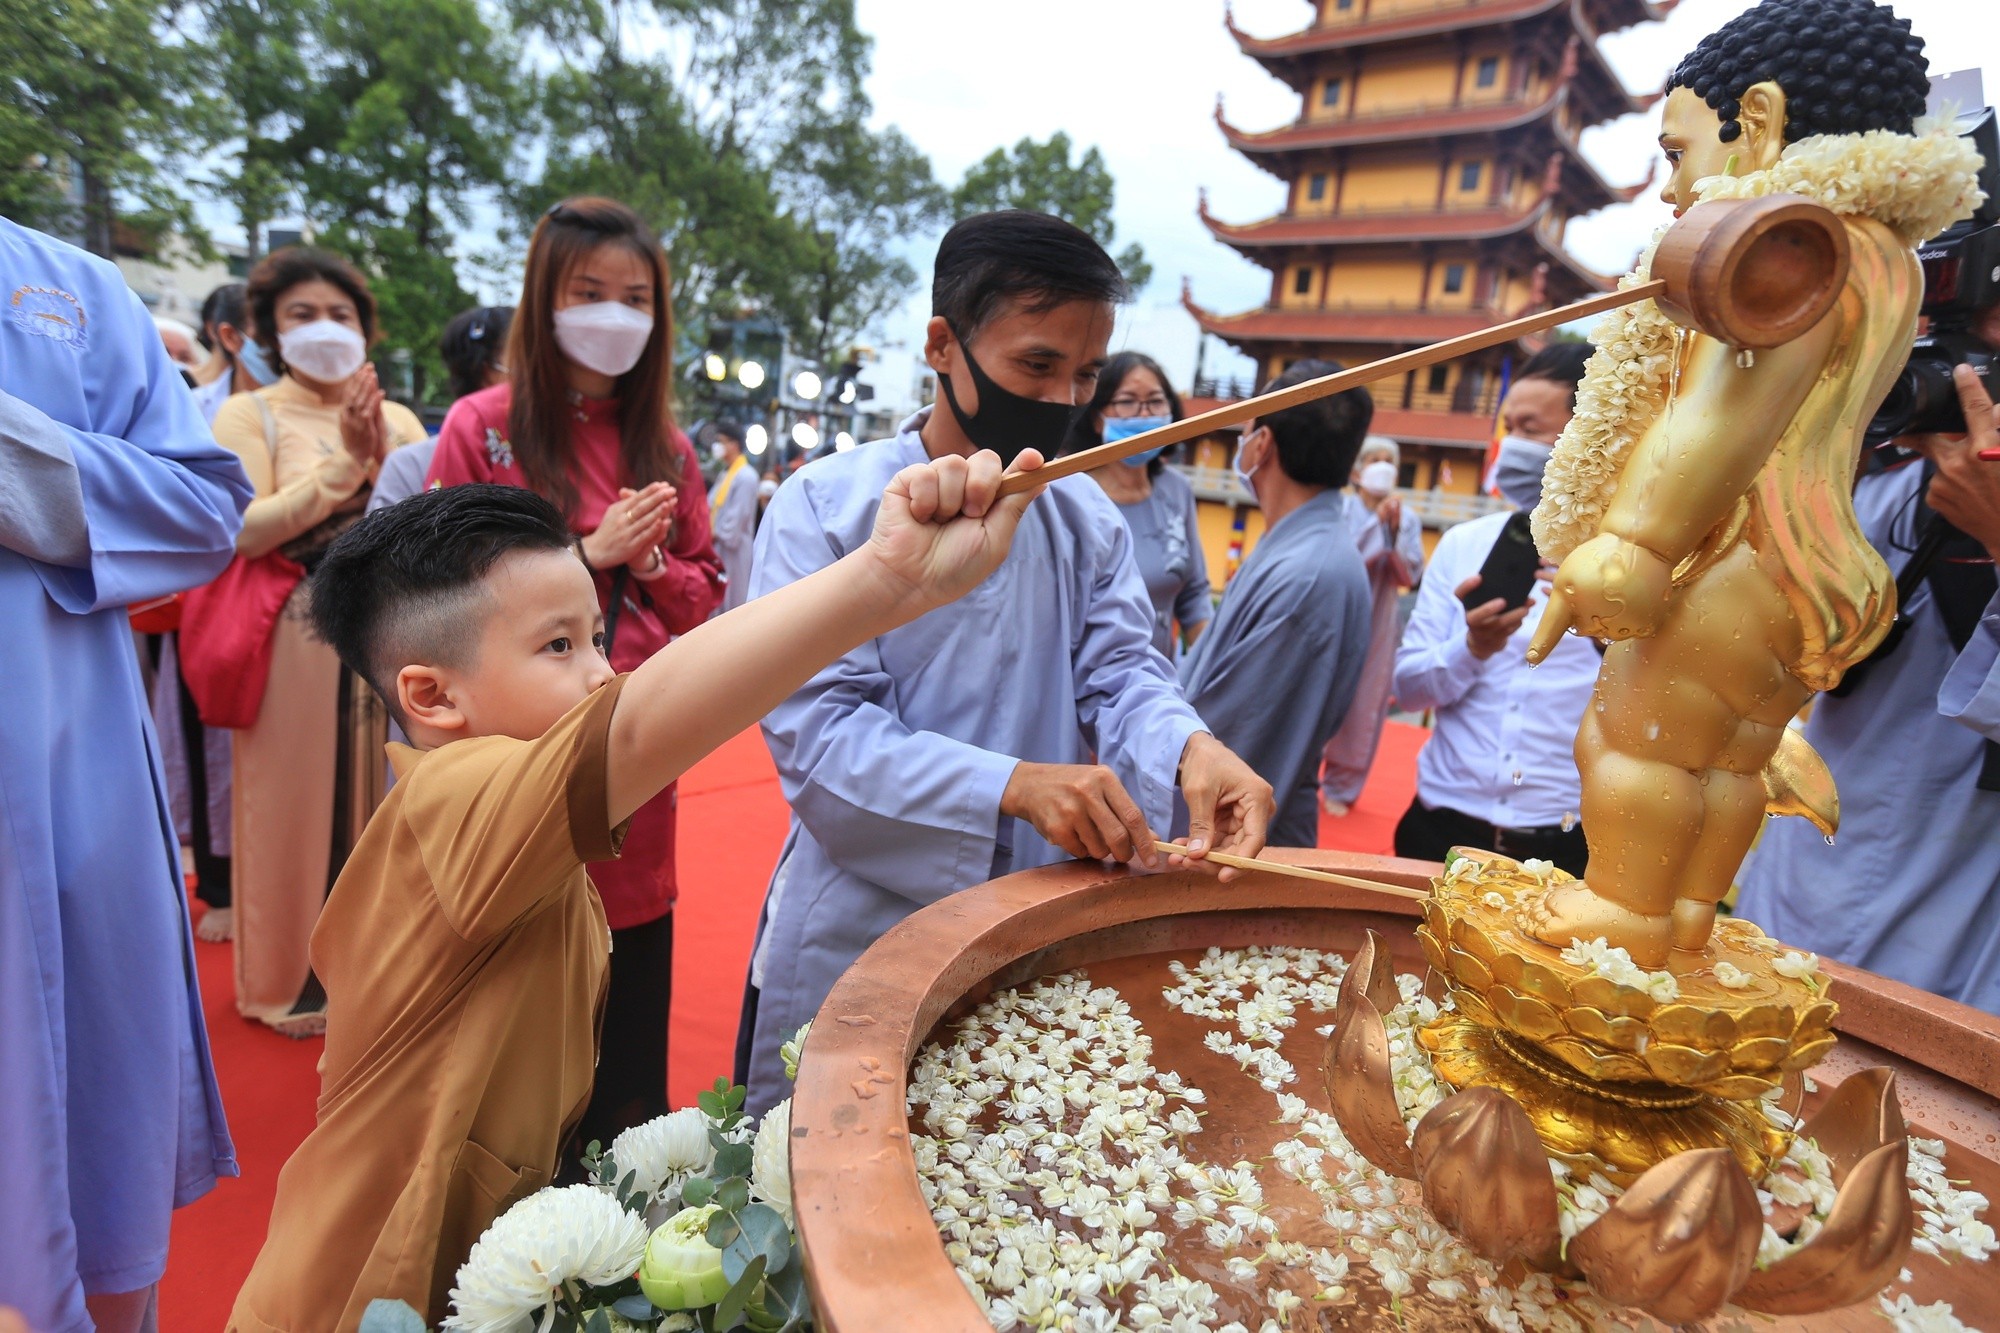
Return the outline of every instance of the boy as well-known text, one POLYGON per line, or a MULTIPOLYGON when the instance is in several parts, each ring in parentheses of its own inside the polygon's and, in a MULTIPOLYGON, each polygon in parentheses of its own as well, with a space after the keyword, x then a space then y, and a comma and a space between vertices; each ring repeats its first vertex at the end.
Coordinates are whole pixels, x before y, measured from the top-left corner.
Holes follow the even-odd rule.
POLYGON ((440 1320, 456 1270, 479 1235, 503 1209, 549 1181, 566 1133, 589 1099, 608 951, 607 923, 583 864, 615 856, 622 822, 699 758, 758 718, 829 659, 967 592, 1002 560, 1031 493, 996 502, 1001 464, 990 452, 902 469, 888 485, 870 541, 824 571, 678 639, 625 677, 615 678, 598 647, 604 632, 589 574, 558 511, 524 488, 470 485, 426 493, 368 516, 330 549, 312 587, 315 628, 382 695, 416 748, 390 747, 399 778, 336 883, 313 939, 312 962, 330 997, 318 1124, 282 1171, 268 1237, 228 1325, 236 1330, 353 1330, 371 1299, 402 1298, 440 1320))

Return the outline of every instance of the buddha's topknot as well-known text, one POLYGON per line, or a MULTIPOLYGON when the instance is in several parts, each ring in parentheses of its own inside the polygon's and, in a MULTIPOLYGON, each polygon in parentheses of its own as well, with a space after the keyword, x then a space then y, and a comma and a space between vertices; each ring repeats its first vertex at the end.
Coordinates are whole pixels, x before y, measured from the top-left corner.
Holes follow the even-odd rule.
POLYGON ((1722 118, 1721 140, 1731 142, 1741 136, 1740 99, 1753 85, 1769 80, 1785 90, 1787 110, 1783 139, 1788 144, 1813 136, 1884 130, 1907 134, 1925 109, 1930 85, 1923 41, 1910 32, 1910 22, 1872 0, 1764 0, 1702 41, 1671 74, 1666 88, 1687 87, 1722 118))

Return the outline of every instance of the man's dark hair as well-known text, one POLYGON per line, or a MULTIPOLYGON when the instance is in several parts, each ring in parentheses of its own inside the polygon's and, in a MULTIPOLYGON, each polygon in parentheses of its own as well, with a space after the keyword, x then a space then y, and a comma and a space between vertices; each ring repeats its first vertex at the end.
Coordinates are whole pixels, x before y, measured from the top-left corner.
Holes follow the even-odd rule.
POLYGON ((1561 340, 1551 343, 1533 355, 1521 368, 1515 381, 1540 380, 1559 384, 1567 389, 1570 404, 1573 409, 1577 388, 1584 374, 1587 363, 1594 350, 1590 343, 1573 340, 1561 340))
POLYGON ((745 428, 741 423, 733 418, 726 417, 717 420, 712 427, 716 439, 725 438, 733 440, 740 446, 745 445, 745 428))
POLYGON ((447 323, 440 337, 440 352, 448 371, 450 396, 453 401, 485 388, 487 372, 501 363, 513 312, 512 306, 485 306, 463 311, 447 323))
POLYGON ((246 286, 243 282, 232 282, 215 287, 204 300, 200 310, 200 326, 198 337, 203 346, 212 352, 216 350, 216 345, 212 339, 212 329, 225 323, 244 332, 247 317, 246 286))
POLYGON ((408 664, 461 666, 476 647, 488 599, 483 580, 498 560, 517 551, 563 551, 575 541, 558 509, 526 488, 489 484, 468 484, 424 492, 366 515, 332 543, 310 581, 312 626, 349 669, 366 678, 402 723, 395 685, 397 673, 408 664))
MULTIPOLYGON (((1255 424, 1272 430, 1279 467, 1293 480, 1303 485, 1333 488, 1346 485, 1373 418, 1373 397, 1366 388, 1356 388, 1258 417, 1255 424)), ((1336 373, 1344 368, 1336 361, 1309 359, 1297 362, 1262 387, 1264 394, 1336 373)))
POLYGON ((1115 305, 1128 299, 1130 287, 1117 265, 1097 242, 1077 227, 1051 215, 1025 210, 1006 210, 975 215, 953 225, 940 244, 934 268, 933 315, 945 318, 961 342, 970 339, 1010 301, 1039 314, 1075 300, 1115 305))
POLYGON ((1785 144, 1820 135, 1886 130, 1907 135, 1925 110, 1930 87, 1923 40, 1911 34, 1911 21, 1870 0, 1765 0, 1705 38, 1669 76, 1667 90, 1686 86, 1722 118, 1721 141, 1732 142, 1741 135, 1740 98, 1756 83, 1774 81, 1786 94, 1785 144))
POLYGON ((279 369, 285 369, 278 343, 275 313, 280 297, 293 287, 313 281, 325 281, 339 289, 355 303, 361 335, 372 345, 376 331, 376 302, 361 272, 341 257, 325 250, 293 245, 270 253, 251 272, 246 285, 246 297, 255 338, 279 369))

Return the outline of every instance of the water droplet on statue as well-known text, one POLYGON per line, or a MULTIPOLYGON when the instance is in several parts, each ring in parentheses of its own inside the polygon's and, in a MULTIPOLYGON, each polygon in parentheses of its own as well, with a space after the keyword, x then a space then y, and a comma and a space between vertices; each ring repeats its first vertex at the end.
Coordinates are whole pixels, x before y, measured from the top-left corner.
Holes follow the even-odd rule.
POLYGON ((1736 364, 1738 368, 1747 370, 1755 366, 1755 353, 1753 349, 1744 348, 1737 351, 1736 364))
POLYGON ((1834 835, 1827 835, 1823 838, 1827 846, 1834 846, 1836 842, 1834 835))
POLYGON ((1524 775, 1522 770, 1518 768, 1512 771, 1511 778, 1512 785, 1519 786, 1523 784, 1524 779, 1524 775))
POLYGON ((1600 697, 1595 704, 1595 709, 1600 715, 1606 712, 1606 704, 1600 697))
POLYGON ((1661 729, 1657 721, 1649 721, 1646 725, 1644 731, 1646 739, 1651 740, 1655 740, 1659 738, 1661 729))
POLYGON ((1574 829, 1578 821, 1578 816, 1576 812, 1570 811, 1563 814, 1560 824, 1562 831, 1566 833, 1574 829))

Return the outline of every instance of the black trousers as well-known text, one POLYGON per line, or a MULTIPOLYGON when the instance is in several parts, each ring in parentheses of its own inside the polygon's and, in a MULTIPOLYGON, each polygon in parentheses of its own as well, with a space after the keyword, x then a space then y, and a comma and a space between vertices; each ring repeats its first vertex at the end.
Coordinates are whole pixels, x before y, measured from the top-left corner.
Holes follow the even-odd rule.
POLYGON ((591 1100, 558 1168, 558 1182, 582 1180, 577 1158, 593 1140, 607 1148, 621 1131, 668 1113, 666 1086, 673 951, 673 917, 671 911, 656 921, 612 931, 612 951, 596 1077, 591 1100))
MULTIPOLYGON (((178 631, 170 631, 176 641, 176 671, 175 688, 189 787, 190 839, 196 879, 196 896, 210 908, 225 909, 233 906, 232 858, 214 854, 209 805, 209 775, 206 756, 206 730, 179 664, 178 631)), ((163 658, 163 635, 147 634, 144 639, 151 667, 157 672, 163 658)))
POLYGON ((1532 858, 1547 860, 1578 878, 1583 875, 1588 854, 1584 832, 1579 824, 1566 831, 1556 826, 1538 829, 1503 829, 1470 815, 1448 807, 1429 808, 1415 798, 1395 830, 1394 848, 1399 857, 1441 862, 1454 845, 1492 850, 1521 861, 1532 858))

